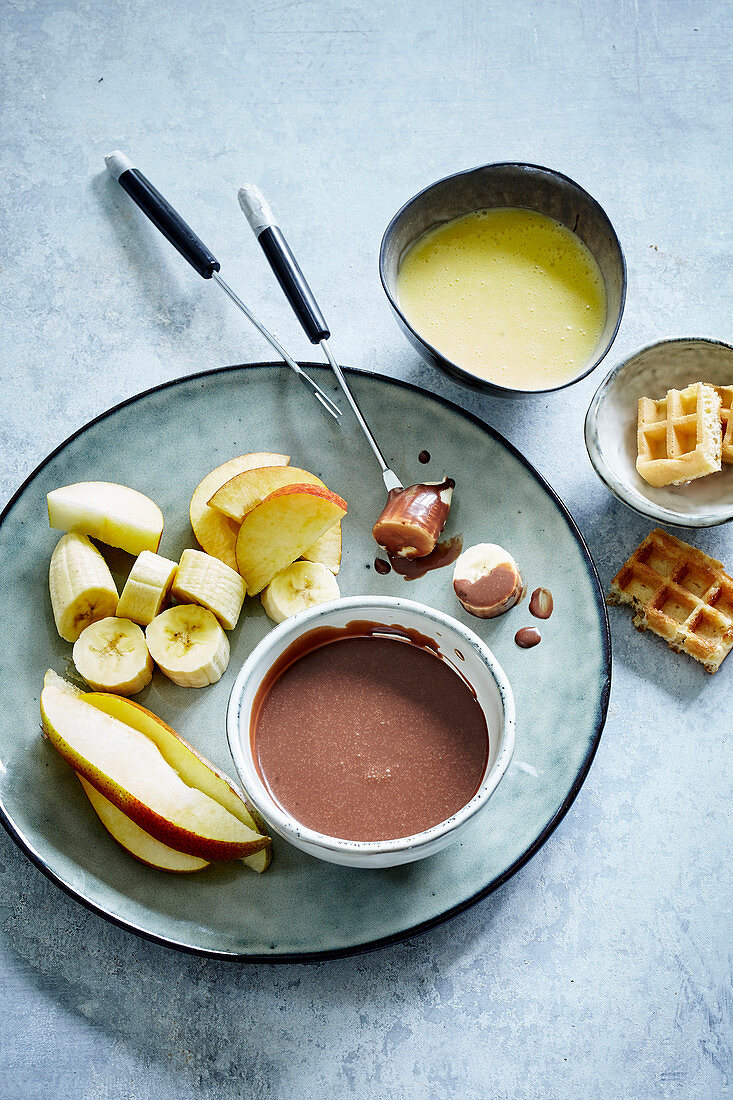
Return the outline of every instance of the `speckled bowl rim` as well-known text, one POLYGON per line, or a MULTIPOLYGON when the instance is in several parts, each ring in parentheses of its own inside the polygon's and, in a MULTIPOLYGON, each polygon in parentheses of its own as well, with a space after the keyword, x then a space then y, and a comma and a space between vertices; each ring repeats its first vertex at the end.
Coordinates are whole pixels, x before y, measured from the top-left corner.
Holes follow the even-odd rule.
MULTIPOLYGON (((349 596, 303 611, 278 625, 255 646, 237 675, 230 694, 226 716, 226 730, 230 751, 243 788, 257 810, 290 843, 305 842, 310 853, 318 859, 318 850, 349 856, 375 857, 374 866, 383 866, 376 858, 427 849, 419 858, 431 854, 434 844, 448 834, 459 830, 488 804, 510 764, 514 750, 516 717, 513 693, 507 676, 489 646, 469 628, 448 614, 414 600, 390 596, 349 596), (486 769, 478 789, 471 799, 450 817, 419 833, 381 841, 360 841, 341 839, 307 827, 280 806, 259 777, 256 788, 248 780, 248 772, 258 773, 253 757, 249 721, 246 732, 242 729, 242 705, 245 688, 267 651, 279 650, 281 644, 291 644, 318 624, 327 626, 332 616, 351 611, 362 620, 383 612, 396 619, 405 613, 439 626, 452 633, 451 646, 456 638, 473 650, 498 689, 501 718, 500 744, 494 763, 486 769)), ((348 863, 344 859, 344 865, 367 868, 365 864, 348 863)), ((271 659, 263 671, 264 676, 271 666, 271 659)))
POLYGON ((605 461, 602 449, 595 444, 598 438, 597 423, 600 409, 610 389, 621 374, 630 369, 641 358, 651 351, 661 347, 678 344, 704 344, 723 347, 733 352, 733 345, 715 338, 686 336, 662 339, 648 344, 623 359, 608 373, 599 386, 590 402, 585 419, 584 436, 586 449, 591 463, 598 477, 615 497, 638 514, 665 524, 690 529, 705 528, 723 525, 733 519, 733 508, 728 515, 704 513, 694 516, 669 509, 650 501, 644 507, 638 494, 632 492, 627 482, 616 476, 605 461))
POLYGON ((472 388, 487 391, 496 396, 528 397, 555 392, 576 384, 597 368, 609 352, 616 338, 624 314, 627 286, 627 270, 625 256, 614 226, 604 208, 589 192, 569 176, 555 169, 533 163, 508 161, 484 164, 450 174, 432 182, 408 199, 392 217, 384 231, 380 246, 378 264, 381 284, 391 307, 404 325, 430 356, 448 363, 450 369, 446 373, 469 384, 472 388), (565 181, 582 193, 606 221, 621 260, 622 282, 617 320, 602 354, 592 359, 584 371, 557 386, 529 390, 506 386, 486 380, 456 364, 426 340, 414 327, 406 317, 387 285, 384 271, 387 240, 397 223, 411 205, 439 185, 486 169, 527 168, 546 173, 565 181))
MULTIPOLYGON (((154 933, 132 921, 111 913, 67 884, 46 862, 11 820, 0 802, 0 821, 13 840, 43 874, 65 893, 89 910, 115 925, 155 944, 198 956, 254 964, 269 963, 318 962, 362 954, 408 940, 448 921, 487 897, 512 877, 539 851, 561 822, 574 802, 587 776, 597 751, 607 716, 612 675, 612 658, 610 628, 605 600, 594 561, 579 529, 564 503, 543 476, 519 450, 495 429, 477 416, 444 397, 412 383, 361 368, 344 368, 347 374, 374 379, 408 390, 427 393, 431 399, 470 421, 498 442, 527 469, 555 504, 579 546, 593 588, 600 621, 600 641, 604 667, 594 728, 585 757, 561 805, 534 840, 513 863, 478 891, 435 916, 392 934, 348 947, 311 952, 284 953, 276 956, 205 948, 154 933)), ((282 368, 281 362, 242 363, 196 372, 165 381, 121 401, 79 427, 47 455, 21 484, 0 513, 0 525, 33 480, 70 443, 89 429, 123 408, 129 407, 151 395, 190 381, 245 370, 282 368)), ((322 368, 324 364, 302 361, 302 368, 322 368)))

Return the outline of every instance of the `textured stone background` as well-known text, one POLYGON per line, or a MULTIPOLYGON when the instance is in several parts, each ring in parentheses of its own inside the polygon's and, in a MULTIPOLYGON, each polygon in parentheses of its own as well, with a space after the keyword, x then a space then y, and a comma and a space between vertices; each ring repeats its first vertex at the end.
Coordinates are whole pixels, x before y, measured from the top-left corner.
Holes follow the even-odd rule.
MULTIPOLYGON (((676 335, 731 337, 731 6, 678 0, 548 0, 544 3, 296 0, 157 0, 4 1, 0 13, 4 79, 2 117, 2 364, 0 504, 46 453, 91 416, 153 383, 209 366, 270 357, 221 294, 200 282, 103 173, 103 155, 118 146, 131 154, 218 254, 225 274, 298 355, 312 355, 247 235, 234 195, 243 179, 257 179, 280 213, 332 325, 342 361, 419 381, 478 413, 519 445, 563 495, 590 545, 604 584, 650 525, 613 500, 593 475, 582 444, 583 413, 604 369, 566 392, 510 404, 468 393, 424 368, 393 325, 377 279, 376 256, 382 229, 395 209, 420 187, 448 172, 493 160, 528 160, 560 168, 604 204, 627 252, 629 287, 625 319, 607 365, 654 338, 676 335)), ((731 1093, 730 755, 732 666, 710 679, 692 663, 633 631, 626 613, 613 611, 614 681, 608 723, 591 774, 568 816, 538 856, 503 889, 454 921, 413 941, 364 957, 317 965, 244 967, 185 956, 148 944, 92 915, 47 882, 2 831, 0 835, 0 1093, 4 1098, 206 1098, 415 1097, 645 1100, 654 1097, 716 1100, 731 1093)), ((730 527, 695 535, 697 545, 733 563, 730 527)))

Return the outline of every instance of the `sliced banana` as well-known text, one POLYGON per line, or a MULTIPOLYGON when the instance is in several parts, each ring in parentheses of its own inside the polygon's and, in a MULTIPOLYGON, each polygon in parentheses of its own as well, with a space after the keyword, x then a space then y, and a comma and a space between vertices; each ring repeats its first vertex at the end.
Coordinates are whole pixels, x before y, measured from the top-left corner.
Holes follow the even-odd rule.
POLYGON ((110 571, 103 557, 87 536, 72 531, 62 536, 52 554, 49 571, 49 588, 55 622, 59 635, 68 642, 75 642, 83 630, 91 623, 115 614, 119 596, 110 571))
POLYGON ((74 644, 73 653, 74 664, 82 677, 94 690, 129 696, 137 693, 151 681, 154 666, 142 631, 139 626, 127 619, 115 617, 107 617, 86 627, 74 644))
POLYGON ((118 617, 129 619, 146 627, 161 610, 169 592, 177 567, 177 563, 150 551, 143 551, 138 556, 127 579, 118 603, 116 613, 118 617))
POLYGON ((228 639, 216 617, 211 611, 195 604, 181 604, 159 614, 146 628, 145 635, 149 651, 158 667, 175 683, 184 687, 203 687, 217 682, 227 668, 230 653, 228 639))
POLYGON ((244 582, 239 574, 217 558, 198 550, 186 549, 182 554, 173 583, 172 593, 179 601, 197 604, 213 612, 226 630, 232 630, 237 623, 246 592, 244 582))
POLYGON ((322 564, 308 561, 296 561, 274 577, 268 586, 261 592, 261 601, 266 613, 275 623, 279 623, 298 612, 319 604, 338 599, 340 595, 339 585, 332 572, 322 564))
POLYGON ((480 618, 490 618, 498 616, 511 608, 520 599, 523 589, 522 581, 516 562, 506 550, 497 544, 477 544, 464 551, 456 561, 453 577, 453 585, 456 596, 467 611, 480 618))

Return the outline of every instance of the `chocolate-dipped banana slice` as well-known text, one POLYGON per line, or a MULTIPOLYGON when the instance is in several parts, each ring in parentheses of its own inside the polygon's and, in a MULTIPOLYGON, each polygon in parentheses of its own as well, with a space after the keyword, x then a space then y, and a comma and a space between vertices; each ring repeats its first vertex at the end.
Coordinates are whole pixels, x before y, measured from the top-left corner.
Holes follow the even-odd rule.
POLYGON ((390 490, 387 502, 373 527, 373 537, 390 555, 409 558, 425 557, 432 552, 445 525, 450 508, 455 481, 445 477, 441 482, 416 484, 403 489, 390 490))
POLYGON ((510 609, 519 599, 522 593, 522 580, 517 566, 511 555, 499 545, 482 543, 472 546, 463 552, 456 561, 453 577, 454 592, 466 611, 480 618, 489 618, 497 616, 510 609))

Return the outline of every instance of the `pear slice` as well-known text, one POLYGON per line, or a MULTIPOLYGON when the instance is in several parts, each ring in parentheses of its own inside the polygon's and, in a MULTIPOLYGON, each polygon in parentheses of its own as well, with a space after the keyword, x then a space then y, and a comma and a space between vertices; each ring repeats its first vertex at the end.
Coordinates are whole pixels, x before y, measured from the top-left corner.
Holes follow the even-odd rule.
POLYGON ((114 839, 132 855, 141 862, 153 868, 176 873, 190 873, 210 866, 208 861, 175 850, 157 840, 142 829, 106 798, 82 776, 78 775, 79 780, 92 806, 103 825, 114 839))
POLYGON ((185 783, 198 789, 216 801, 251 830, 262 833, 266 827, 262 818, 252 813, 231 779, 204 757, 160 718, 142 706, 130 699, 107 693, 94 692, 83 695, 85 702, 124 723, 147 737, 155 744, 167 763, 174 769, 185 783))
POLYGON ((182 852, 207 860, 244 858, 268 847, 268 838, 255 832, 208 795, 188 785, 168 763, 150 738, 86 702, 84 698, 48 683, 41 693, 41 715, 44 730, 54 746, 69 764, 106 798, 154 838, 182 852))

